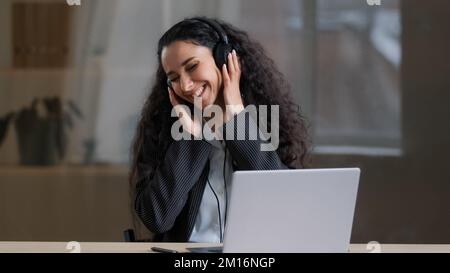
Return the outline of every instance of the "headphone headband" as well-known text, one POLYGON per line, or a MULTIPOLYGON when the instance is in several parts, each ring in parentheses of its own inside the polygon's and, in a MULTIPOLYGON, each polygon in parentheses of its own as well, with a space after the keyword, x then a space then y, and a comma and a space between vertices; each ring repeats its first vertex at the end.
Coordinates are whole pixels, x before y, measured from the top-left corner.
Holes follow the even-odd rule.
POLYGON ((202 22, 208 25, 213 28, 225 44, 228 44, 228 38, 223 29, 219 24, 212 20, 205 18, 198 17, 193 20, 196 20, 202 22))

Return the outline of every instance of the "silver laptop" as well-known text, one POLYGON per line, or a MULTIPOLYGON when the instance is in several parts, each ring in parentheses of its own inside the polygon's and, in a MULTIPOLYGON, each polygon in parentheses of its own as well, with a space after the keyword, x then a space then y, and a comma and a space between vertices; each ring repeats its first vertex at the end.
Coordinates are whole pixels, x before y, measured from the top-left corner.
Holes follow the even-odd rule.
MULTIPOLYGON (((310 252, 347 252, 349 247, 360 173, 360 169, 355 168, 339 169, 276 170, 272 171, 240 171, 234 172, 232 182, 227 223, 224 236, 223 252, 243 253, 310 252)), ((191 252, 209 252, 199 249, 190 248, 191 252)), ((214 248, 209 251, 217 252, 218 248, 214 248)))

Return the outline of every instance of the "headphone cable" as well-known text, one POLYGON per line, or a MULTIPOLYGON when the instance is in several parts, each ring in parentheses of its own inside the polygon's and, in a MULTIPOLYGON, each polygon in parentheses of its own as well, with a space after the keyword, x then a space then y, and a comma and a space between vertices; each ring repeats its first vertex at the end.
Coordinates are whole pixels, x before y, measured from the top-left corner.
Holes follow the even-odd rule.
POLYGON ((224 152, 225 152, 223 168, 224 189, 225 191, 225 207, 224 224, 224 230, 227 222, 227 213, 228 207, 227 209, 228 203, 228 196, 226 178, 226 165, 227 153, 227 149, 225 139, 224 141, 225 147, 224 152))
POLYGON ((211 184, 209 180, 209 178, 207 178, 207 180, 208 184, 212 191, 216 199, 217 203, 219 217, 219 221, 220 237, 220 243, 223 243, 222 223, 221 219, 221 215, 220 204, 219 199, 211 184))
MULTIPOLYGON (((224 151, 225 153, 224 157, 223 170, 224 185, 225 197, 225 209, 224 222, 223 229, 225 229, 227 218, 228 197, 227 187, 226 180, 226 163, 227 153, 226 144, 224 141, 225 147, 224 151)), ((213 193, 216 199, 217 203, 219 220, 220 241, 220 243, 223 243, 223 239, 222 222, 221 215, 220 202, 218 197, 209 180, 209 178, 207 178, 207 182, 213 193)))

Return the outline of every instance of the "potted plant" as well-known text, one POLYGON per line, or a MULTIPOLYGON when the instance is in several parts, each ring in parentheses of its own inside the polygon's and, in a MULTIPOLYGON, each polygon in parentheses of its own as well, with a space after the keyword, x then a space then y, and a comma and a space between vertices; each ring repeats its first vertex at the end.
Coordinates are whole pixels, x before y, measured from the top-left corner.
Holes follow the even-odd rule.
POLYGON ((64 103, 57 97, 50 97, 48 98, 34 99, 29 107, 25 107, 14 113, 10 113, 0 120, 0 145, 6 133, 10 121, 14 122, 19 150, 20 163, 24 165, 53 165, 59 163, 64 157, 66 153, 67 143, 67 130, 73 128, 73 116, 82 119, 82 113, 75 104, 70 100, 64 103), (38 110, 39 105, 44 113, 38 110))
POLYGON ((6 135, 8 128, 8 126, 10 122, 14 116, 14 113, 9 113, 2 117, 0 117, 0 146, 1 146, 4 139, 6 135))

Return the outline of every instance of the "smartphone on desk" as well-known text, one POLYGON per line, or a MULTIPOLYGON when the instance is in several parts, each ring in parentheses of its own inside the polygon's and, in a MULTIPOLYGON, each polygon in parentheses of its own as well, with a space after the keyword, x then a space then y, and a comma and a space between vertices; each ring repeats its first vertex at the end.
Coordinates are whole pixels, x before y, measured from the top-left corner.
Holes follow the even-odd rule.
POLYGON ((178 253, 178 251, 176 250, 164 248, 158 247, 151 247, 151 251, 161 253, 178 253))

